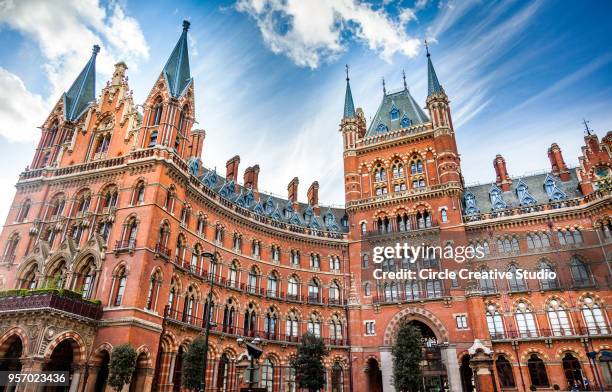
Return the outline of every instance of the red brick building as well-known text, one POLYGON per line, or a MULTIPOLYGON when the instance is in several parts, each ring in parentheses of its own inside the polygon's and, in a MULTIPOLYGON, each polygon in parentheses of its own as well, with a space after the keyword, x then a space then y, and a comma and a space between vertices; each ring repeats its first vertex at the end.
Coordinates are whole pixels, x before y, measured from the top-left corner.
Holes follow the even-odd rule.
POLYGON ((43 123, 41 137, 31 165, 19 177, 16 194, 0 239, 0 370, 68 370, 71 374, 71 391, 105 391, 111 348, 129 342, 138 352, 137 366, 129 391, 179 391, 184 353, 192 339, 204 332, 206 313, 211 318, 207 391, 234 391, 245 385, 248 360, 242 341, 258 338, 264 353, 259 360, 259 385, 271 391, 297 391, 295 374, 288 364, 302 335, 309 331, 322 337, 331 350, 326 360, 327 391, 393 391, 391 349, 399 323, 407 320, 420 328, 423 335, 423 386, 428 391, 527 391, 532 384, 542 391, 577 383, 581 388, 612 388, 612 356, 608 312, 612 234, 609 183, 612 141, 610 133, 601 141, 588 129, 579 168, 568 168, 556 143, 547 151, 552 167, 544 173, 513 179, 502 156, 494 158, 495 183, 465 187, 448 98, 427 55, 429 89, 424 111, 406 87, 384 94, 374 119, 367 125, 363 111, 355 108, 347 74, 344 114, 339 127, 344 151, 346 205, 344 210, 319 205, 318 183, 310 184, 307 203, 297 201, 299 179, 290 180, 286 200, 258 191, 259 165, 248 166, 240 177, 240 156, 228 159, 224 176, 201 166, 205 132, 194 128, 194 84, 190 75, 186 23, 183 32, 139 112, 132 97, 124 63, 115 64, 115 73, 95 99, 95 63, 97 46, 86 66, 43 123), (451 258, 415 256, 374 263, 374 247, 400 243, 433 246, 480 246, 485 257, 460 263, 451 258), (410 270, 486 272, 491 270, 510 271, 512 278, 427 279, 409 280, 376 279, 379 273, 410 270), (517 279, 517 269, 558 275, 542 279, 517 279))

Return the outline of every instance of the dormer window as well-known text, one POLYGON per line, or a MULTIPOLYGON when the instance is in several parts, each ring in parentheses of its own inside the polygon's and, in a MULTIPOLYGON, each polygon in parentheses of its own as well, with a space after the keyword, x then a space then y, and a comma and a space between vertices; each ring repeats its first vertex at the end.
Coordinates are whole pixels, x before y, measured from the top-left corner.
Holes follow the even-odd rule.
POLYGON ((379 125, 377 127, 377 132, 382 133, 387 131, 387 126, 383 123, 379 123, 379 125))
POLYGON ((400 114, 398 109, 394 105, 390 111, 390 117, 392 121, 395 121, 399 119, 399 114, 400 114))
POLYGON ((410 127, 412 122, 411 121, 406 115, 404 115, 401 120, 400 123, 401 127, 404 128, 410 127))

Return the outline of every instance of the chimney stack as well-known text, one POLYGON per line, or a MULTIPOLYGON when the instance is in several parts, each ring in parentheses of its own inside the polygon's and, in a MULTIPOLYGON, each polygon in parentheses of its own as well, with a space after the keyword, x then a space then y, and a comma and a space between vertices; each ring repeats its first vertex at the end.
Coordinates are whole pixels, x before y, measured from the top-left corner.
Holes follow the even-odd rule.
POLYGON ((551 163, 552 174, 557 176, 563 181, 569 181, 570 177, 569 171, 564 161, 561 150, 557 144, 554 142, 548 150, 548 156, 551 163))
POLYGON ((496 174, 496 184, 501 188, 503 192, 507 192, 510 190, 510 186, 512 182, 509 175, 507 171, 505 159, 499 154, 498 154, 493 162, 496 174))
POLYGON ((191 137, 190 144, 191 146, 190 157, 201 157, 203 149, 203 146, 206 134, 205 130, 201 129, 192 130, 190 137, 191 137))
POLYGON ((226 166, 226 180, 228 181, 232 181, 236 182, 238 178, 238 170, 240 161, 240 157, 237 155, 227 161, 226 166))
POLYGON ((314 181, 309 188, 307 194, 308 202, 309 204, 313 209, 316 215, 319 215, 320 210, 319 207, 319 199, 318 195, 319 185, 317 181, 314 181))
POLYGON ((244 186, 251 189, 255 191, 258 189, 258 176, 260 169, 259 165, 255 164, 257 165, 247 167, 247 168, 244 173, 244 186))
POLYGON ((293 204, 294 208, 297 207, 298 197, 298 189, 299 181, 298 177, 294 177, 290 182, 287 187, 288 193, 288 198, 293 204))

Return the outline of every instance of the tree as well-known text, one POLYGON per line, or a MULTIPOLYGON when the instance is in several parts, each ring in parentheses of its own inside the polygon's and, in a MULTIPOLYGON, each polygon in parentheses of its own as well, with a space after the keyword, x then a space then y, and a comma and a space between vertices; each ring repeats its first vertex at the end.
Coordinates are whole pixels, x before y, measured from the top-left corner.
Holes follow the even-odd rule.
POLYGON ((109 371, 108 384, 117 391, 121 391, 125 385, 130 383, 136 366, 137 354, 134 348, 128 344, 123 344, 113 348, 109 365, 109 371))
POLYGON ((312 392, 322 389, 325 384, 325 369, 323 363, 323 358, 327 356, 328 352, 322 339, 311 333, 307 333, 303 335, 300 345, 297 348, 296 356, 291 361, 291 366, 295 369, 298 386, 312 392))
POLYGON ((204 337, 199 336, 194 340, 193 340, 189 346, 188 351, 184 354, 183 359, 182 386, 190 390, 201 390, 204 373, 204 358, 207 350, 204 337))
POLYGON ((393 380, 396 390, 402 392, 416 392, 420 390, 422 385, 422 374, 420 366, 420 362, 422 359, 422 337, 419 329, 407 322, 403 322, 400 326, 395 343, 392 349, 393 363, 393 380))

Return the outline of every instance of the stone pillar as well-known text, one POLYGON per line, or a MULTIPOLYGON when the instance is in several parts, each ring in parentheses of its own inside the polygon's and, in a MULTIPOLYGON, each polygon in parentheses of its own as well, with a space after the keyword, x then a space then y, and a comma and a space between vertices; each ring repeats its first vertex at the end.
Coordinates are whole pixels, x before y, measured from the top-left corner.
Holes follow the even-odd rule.
POLYGON ((380 347, 380 357, 381 359, 380 368, 382 375, 382 382, 383 392, 395 392, 395 388, 392 379, 393 360, 392 359, 391 347, 380 347))
POLYGON ((480 350, 473 354, 470 360, 470 365, 473 371, 476 385, 476 392, 497 392, 496 382, 492 370, 493 361, 491 355, 480 350))
MULTIPOLYGON (((47 361, 43 358, 36 357, 34 358, 22 359, 22 367, 21 371, 29 373, 38 373, 42 371, 47 361)), ((22 392, 37 392, 43 388, 35 384, 21 384, 17 389, 17 391, 22 392)))
POLYGON ((442 360, 445 366, 447 371, 448 385, 450 392, 462 392, 462 387, 461 378, 457 356, 457 351, 454 345, 445 344, 441 346, 441 354, 442 360))
POLYGON ((89 366, 88 372, 87 379, 84 391, 87 392, 93 392, 95 387, 100 367, 96 366, 89 366))
POLYGON ((81 365, 75 365, 74 367, 73 365, 73 370, 72 377, 69 389, 69 392, 77 392, 81 390, 82 390, 82 386, 84 367, 81 365))

